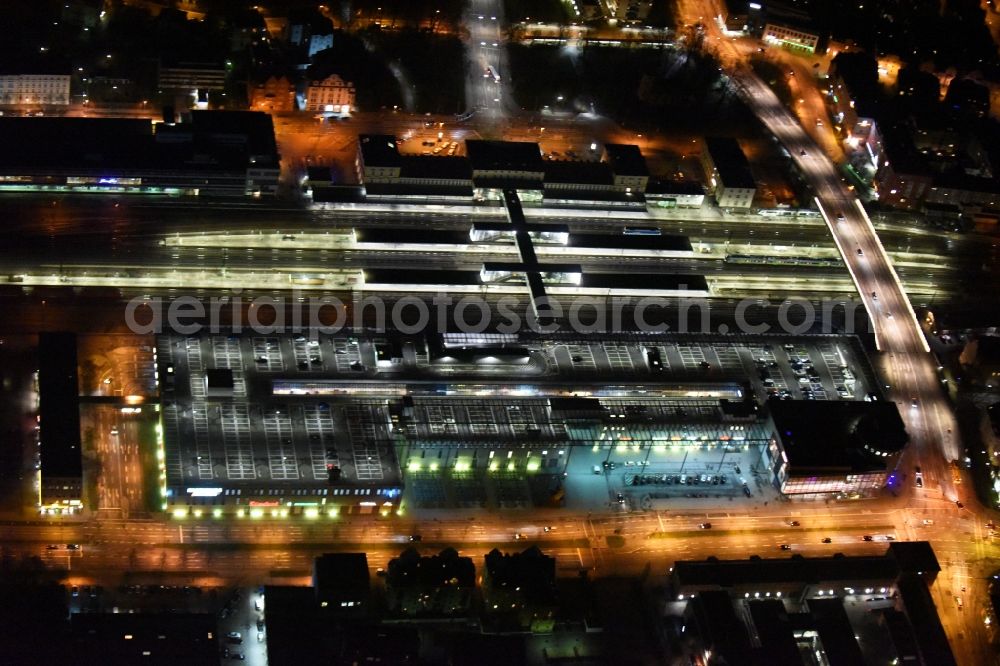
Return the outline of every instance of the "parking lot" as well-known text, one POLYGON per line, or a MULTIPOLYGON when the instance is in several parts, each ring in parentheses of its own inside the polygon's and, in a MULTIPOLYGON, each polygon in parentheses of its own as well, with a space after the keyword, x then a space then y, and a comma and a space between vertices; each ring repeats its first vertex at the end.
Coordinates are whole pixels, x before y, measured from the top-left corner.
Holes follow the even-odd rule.
POLYGON ((566 482, 567 503, 577 509, 597 510, 617 506, 624 510, 665 510, 709 506, 721 499, 738 504, 753 504, 774 501, 779 497, 768 481, 766 470, 761 460, 763 443, 754 433, 748 433, 755 436, 736 445, 711 447, 651 445, 638 448, 604 447, 596 451, 584 450, 574 455, 566 482))
POLYGON ((351 366, 360 360, 362 351, 357 340, 310 341, 300 336, 252 337, 226 336, 162 337, 157 344, 163 392, 162 417, 166 450, 165 463, 169 486, 211 482, 223 486, 223 495, 305 495, 327 497, 349 494, 370 494, 372 485, 400 483, 389 427, 390 417, 384 400, 323 401, 316 399, 290 401, 271 395, 270 378, 291 375, 302 371, 358 374, 351 366), (210 369, 231 369, 233 382, 231 395, 209 395, 206 389, 206 371, 210 369), (340 480, 360 484, 360 488, 332 488, 328 483, 333 472, 340 480))
POLYGON ((693 381, 729 380, 750 382, 760 400, 775 397, 790 399, 835 400, 861 400, 878 391, 873 372, 863 351, 853 338, 837 336, 819 336, 766 340, 751 343, 724 337, 696 336, 675 336, 651 342, 610 342, 602 341, 544 342, 541 349, 552 373, 562 376, 575 374, 588 375, 647 377, 653 374, 659 382, 674 379, 693 381))

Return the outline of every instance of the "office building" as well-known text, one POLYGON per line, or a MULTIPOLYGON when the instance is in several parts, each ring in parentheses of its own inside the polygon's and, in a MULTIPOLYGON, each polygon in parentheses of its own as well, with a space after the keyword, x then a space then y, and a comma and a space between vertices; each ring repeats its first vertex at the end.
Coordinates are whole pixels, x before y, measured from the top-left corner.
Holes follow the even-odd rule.
POLYGON ((790 401, 773 399, 768 402, 771 427, 770 441, 765 453, 770 480, 782 493, 792 495, 818 495, 831 494, 848 497, 867 496, 877 492, 887 484, 895 482, 893 474, 900 453, 909 439, 895 403, 888 401, 830 401, 826 400, 790 401))
POLYGON ((40 494, 38 504, 43 513, 74 513, 82 508, 83 481, 76 338, 74 333, 42 333, 39 337, 39 369, 38 373, 39 417, 40 494))
POLYGON ((746 0, 723 0, 720 4, 720 18, 723 22, 726 31, 732 33, 745 33, 756 34, 759 30, 763 19, 762 4, 758 2, 746 0))
POLYGON ((820 36, 818 32, 810 29, 776 22, 767 22, 765 26, 762 38, 764 42, 773 44, 790 50, 811 53, 815 53, 819 44, 820 36))
POLYGON ((309 59, 317 53, 333 46, 334 33, 331 21, 318 11, 310 8, 293 10, 289 14, 286 32, 288 43, 304 48, 309 59))
POLYGON ((395 136, 389 135, 358 135, 358 151, 355 164, 359 180, 362 184, 385 182, 390 182, 401 177, 402 158, 399 152, 395 136))
POLYGON ((648 182, 644 195, 649 208, 699 208, 704 204, 705 194, 704 188, 700 183, 689 180, 665 180, 654 178, 648 182))
POLYGON ((215 63, 178 62, 177 63, 161 64, 158 73, 158 89, 188 93, 225 90, 226 70, 223 65, 215 63))
MULTIPOLYGON (((452 156, 408 155, 401 153, 395 136, 389 135, 360 135, 355 167, 367 197, 400 196, 427 199, 469 200, 473 198, 498 198, 500 189, 506 186, 516 186, 519 197, 526 201, 543 201, 552 205, 572 205, 644 208, 646 201, 643 194, 649 183, 649 174, 645 160, 636 146, 611 144, 605 147, 605 161, 543 160, 537 144, 525 142, 466 141, 468 157, 452 156)), ((668 207, 672 205, 699 206, 704 195, 700 188, 679 186, 657 194, 658 206, 668 207)))
POLYGON ((704 140, 701 156, 701 162, 711 191, 715 196, 718 206, 725 209, 747 209, 752 207, 756 191, 756 184, 745 155, 735 139, 710 137, 704 140))
POLYGON ((541 191, 544 177, 545 166, 537 143, 482 140, 466 140, 466 147, 469 160, 472 166, 472 177, 477 188, 497 190, 507 186, 513 186, 524 189, 541 191))
POLYGON ((629 144, 607 144, 604 148, 604 155, 607 162, 610 166, 614 176, 614 182, 616 186, 628 192, 640 193, 645 191, 649 178, 649 170, 638 146, 629 144))

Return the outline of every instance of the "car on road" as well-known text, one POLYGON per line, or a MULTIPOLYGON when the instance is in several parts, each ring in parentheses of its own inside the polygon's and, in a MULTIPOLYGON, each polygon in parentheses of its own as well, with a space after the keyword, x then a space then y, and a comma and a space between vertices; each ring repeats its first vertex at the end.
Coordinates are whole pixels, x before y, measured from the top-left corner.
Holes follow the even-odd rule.
POLYGON ((911 398, 911 408, 917 408, 918 406, 918 402, 916 397, 912 397, 914 398, 911 398))
POLYGON ((514 535, 513 534, 514 540, 518 541, 523 539, 525 538, 523 534, 521 533, 516 533, 514 535))
POLYGON ((874 537, 871 535, 863 535, 862 540, 866 542, 870 542, 874 540, 874 537))
POLYGON ((419 534, 414 534, 409 536, 409 541, 412 542, 421 542, 423 537, 419 534))
POLYGON ((857 255, 859 256, 863 256, 863 250, 860 248, 858 248, 857 251, 857 255))
POLYGON ((711 529, 712 525, 710 522, 704 522, 699 524, 700 529, 711 529))
POLYGON ((885 535, 885 540, 888 541, 893 541, 895 540, 895 536, 891 535, 885 535))
POLYGON ((803 149, 804 150, 800 150, 800 156, 804 157, 807 156, 807 152, 803 149))
POLYGON ((787 524, 792 527, 796 527, 800 526, 800 522, 796 520, 792 520, 787 524))
POLYGON ((59 550, 60 546, 56 544, 50 544, 46 546, 46 550, 59 550))
POLYGON ((964 604, 962 598, 958 596, 955 596, 955 601, 958 608, 960 610, 964 608, 964 604))
POLYGON ((782 544, 778 547, 783 551, 788 551, 792 549, 791 545, 787 544, 782 544))
POLYGON ((842 212, 838 212, 836 218, 838 222, 843 222, 846 220, 845 216, 842 212))
POLYGON ((822 539, 822 543, 827 544, 833 543, 832 542, 832 538, 828 537, 826 537, 822 539))
POLYGON ((751 491, 747 484, 743 483, 743 491, 746 496, 747 497, 751 497, 752 495, 751 491))
POLYGON ((886 313, 886 315, 888 319, 893 319, 894 317, 893 313, 891 311, 886 313))
POLYGON ((77 550, 81 549, 79 544, 74 544, 70 543, 72 544, 66 544, 66 549, 71 550, 77 550))
POLYGON ((959 500, 956 500, 955 505, 960 509, 964 508, 964 504, 959 500))
POLYGON ((229 632, 226 636, 227 640, 232 643, 237 644, 242 644, 242 636, 240 632, 233 632, 229 632))
POLYGON ((923 525, 928 526, 932 525, 934 524, 934 520, 930 519, 924 519, 922 522, 923 525))

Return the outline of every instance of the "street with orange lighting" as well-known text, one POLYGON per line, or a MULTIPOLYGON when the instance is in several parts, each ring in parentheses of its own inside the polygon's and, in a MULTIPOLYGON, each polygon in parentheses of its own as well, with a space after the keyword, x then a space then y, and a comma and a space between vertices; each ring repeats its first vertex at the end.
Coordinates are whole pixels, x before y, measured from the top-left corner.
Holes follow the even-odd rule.
MULTIPOLYGON (((837 166, 845 157, 825 119, 824 93, 811 73, 819 59, 775 53, 794 97, 789 109, 749 65, 759 42, 723 31, 716 0, 678 0, 678 11, 686 29, 698 25, 732 88, 789 157, 812 195, 802 208, 773 218, 715 207, 525 206, 516 229, 505 199, 337 201, 312 204, 119 201, 12 206, 7 224, 34 239, 10 241, 0 262, 0 281, 17 293, 10 332, 79 329, 85 511, 75 515, 10 514, 0 519, 4 551, 33 557, 66 574, 65 585, 250 587, 308 582, 314 558, 326 552, 363 552, 380 575, 406 547, 428 555, 449 547, 479 562, 492 549, 519 550, 533 544, 556 558, 559 576, 647 576, 662 583, 678 560, 883 554, 892 541, 930 541, 942 568, 931 594, 960 664, 1000 663, 990 645, 988 580, 1000 567, 994 510, 975 498, 956 419, 928 344, 920 304, 965 287, 962 274, 939 260, 948 251, 977 259, 991 251, 989 241, 930 233, 898 216, 876 224, 837 166), (363 310, 345 294, 390 298, 443 286, 493 302, 502 296, 533 297, 520 277, 487 284, 487 274, 524 274, 528 254, 555 276, 544 286, 554 296, 619 296, 611 282, 580 283, 634 272, 629 294, 697 298, 717 309, 709 330, 566 333, 489 339, 439 331, 440 349, 416 334, 399 341, 366 325, 328 335, 219 331, 124 332, 119 305, 127 299, 144 317, 179 294, 216 298, 236 322, 260 315, 250 297, 289 298, 288 310, 311 298, 343 298, 330 316, 363 310), (723 413, 722 402, 816 399, 895 403, 910 438, 882 491, 790 499, 775 489, 775 473, 764 461, 771 433, 751 417, 723 413), (832 302, 849 313, 822 334, 730 335, 728 320, 746 304, 765 312, 790 299, 832 302), (601 402, 607 421, 591 427, 552 419, 549 400, 601 402), (378 490, 360 502, 334 497, 342 469, 378 490), (866 316, 877 351, 869 359, 854 334, 851 306, 866 316), (301 500, 242 500, 273 480, 301 500), (82 297, 114 296, 91 307, 64 307, 47 295, 70 291, 82 297), (558 483, 540 491, 530 483, 539 468, 558 483), (419 290, 404 279, 416 272, 433 274, 419 290), (627 237, 651 233, 646 246, 627 237)), ((284 189, 306 198, 302 175, 309 167, 329 167, 333 186, 359 185, 358 135, 388 136, 397 157, 465 156, 466 142, 498 139, 538 143, 543 164, 572 155, 596 163, 605 144, 630 144, 669 163, 681 182, 699 165, 696 139, 645 134, 596 115, 525 114, 514 101, 506 42, 556 40, 663 44, 666 32, 523 27, 515 36, 507 30, 500 0, 471 0, 466 11, 466 110, 456 116, 407 114, 394 108, 334 122, 307 114, 274 115, 284 189)), ((65 115, 101 115, 100 109, 73 107, 65 115)), ((144 107, 119 114, 149 118, 144 107)))

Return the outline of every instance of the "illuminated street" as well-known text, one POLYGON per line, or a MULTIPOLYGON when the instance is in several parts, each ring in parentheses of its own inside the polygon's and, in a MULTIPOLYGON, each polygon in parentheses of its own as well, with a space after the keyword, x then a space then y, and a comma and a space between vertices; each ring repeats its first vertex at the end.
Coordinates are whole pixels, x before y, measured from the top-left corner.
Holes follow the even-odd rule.
POLYGON ((676 3, 480 0, 437 6, 415 2, 312 5, 133 0, 99 5, 71 0, 44 10, 17 5, 0 84, 0 185, 6 232, 0 240, 0 388, 9 407, 0 470, 3 587, 11 593, 0 650, 13 666, 55 663, 148 664, 477 663, 753 664, 999 664, 992 578, 1000 574, 995 508, 982 505, 1000 446, 996 325, 999 209, 990 152, 1000 146, 961 127, 990 128, 995 64, 977 56, 983 34, 1000 43, 1000 21, 992 3, 939 10, 946 29, 975 18, 978 42, 928 52, 926 8, 886 8, 871 36, 860 25, 864 4, 835 17, 808 4, 681 0, 676 3), (909 96, 948 108, 925 127, 909 96), (872 100, 846 87, 870 74, 872 100), (914 154, 894 152, 905 128, 914 154), (962 446, 975 426, 983 445, 962 446))
MULTIPOLYGON (((879 237, 861 203, 846 188, 834 165, 803 129, 801 124, 784 108, 769 88, 746 68, 737 64, 732 74, 736 85, 759 118, 788 150, 817 195, 817 203, 856 284, 875 329, 880 355, 879 364, 891 392, 906 420, 911 439, 905 470, 918 466, 935 478, 941 490, 937 504, 950 518, 948 532, 950 537, 955 513, 978 527, 992 519, 993 513, 953 486, 948 463, 962 457, 953 414, 915 315, 879 237), (948 505, 961 499, 968 507, 960 511, 948 505)), ((952 581, 947 590, 938 590, 937 606, 944 615, 954 649, 965 655, 964 663, 987 663, 986 642, 978 613, 961 614, 952 601, 952 581), (958 640, 959 633, 979 640, 958 640)), ((974 547, 941 559, 951 580, 983 577, 991 567, 982 558, 996 557, 991 548, 974 547)), ((707 32, 719 41, 719 51, 725 54, 736 49, 730 40, 718 34, 710 3, 690 7, 685 15, 688 21, 704 20, 707 32), (703 12, 697 19, 693 12, 703 12)), ((921 501, 910 512, 924 510, 921 501)), ((982 599, 982 581, 976 594, 982 599)), ((738 51, 733 61, 739 63, 738 51)))

